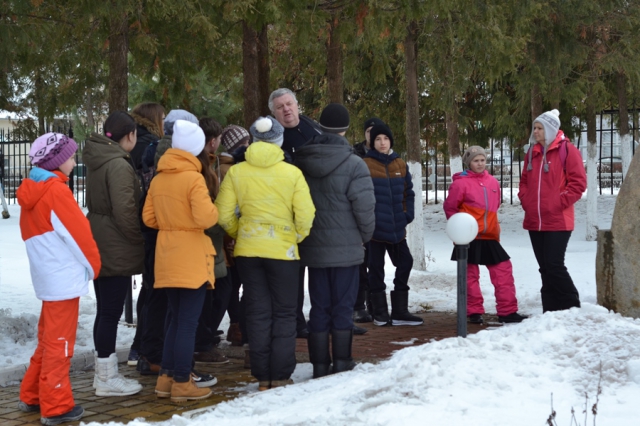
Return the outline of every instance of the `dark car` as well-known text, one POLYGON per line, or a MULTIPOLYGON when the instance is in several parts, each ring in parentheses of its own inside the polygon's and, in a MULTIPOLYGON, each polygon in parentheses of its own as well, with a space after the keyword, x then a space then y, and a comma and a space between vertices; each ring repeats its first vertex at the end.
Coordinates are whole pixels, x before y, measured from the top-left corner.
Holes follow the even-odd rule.
POLYGON ((622 173, 622 158, 614 156, 615 157, 602 157, 598 160, 597 165, 597 170, 602 173, 611 173, 609 172, 618 173, 622 173))

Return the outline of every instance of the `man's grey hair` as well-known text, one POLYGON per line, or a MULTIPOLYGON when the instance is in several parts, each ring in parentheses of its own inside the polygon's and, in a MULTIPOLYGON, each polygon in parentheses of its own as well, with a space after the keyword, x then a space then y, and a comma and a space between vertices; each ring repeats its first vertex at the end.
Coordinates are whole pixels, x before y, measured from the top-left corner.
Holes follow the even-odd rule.
POLYGON ((296 103, 297 105, 298 103, 295 93, 290 90, 291 89, 285 88, 280 88, 275 90, 274 90, 269 97, 268 104, 268 106, 273 115, 273 113, 275 113, 273 105, 273 102, 275 99, 287 94, 291 95, 296 103))

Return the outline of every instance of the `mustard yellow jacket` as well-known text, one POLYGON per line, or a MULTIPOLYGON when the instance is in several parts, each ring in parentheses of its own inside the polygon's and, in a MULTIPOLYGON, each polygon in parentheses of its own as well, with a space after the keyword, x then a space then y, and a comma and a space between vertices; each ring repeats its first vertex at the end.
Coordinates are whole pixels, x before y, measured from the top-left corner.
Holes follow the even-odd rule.
POLYGON ((218 222, 218 212, 210 197, 204 178, 201 174, 201 162, 191 154, 179 149, 169 148, 158 163, 158 173, 151 182, 143 210, 143 221, 148 226, 159 230, 155 255, 155 288, 198 288, 207 282, 213 287, 214 281, 214 261, 215 251, 210 237, 203 232, 218 222))
POLYGON ((219 223, 232 238, 236 239, 234 256, 255 257, 284 260, 299 260, 298 244, 308 236, 314 219, 315 209, 310 195, 309 188, 301 171, 295 166, 285 163, 282 149, 274 144, 258 141, 250 145, 245 154, 245 161, 231 167, 223 180, 216 202, 219 213, 219 223))

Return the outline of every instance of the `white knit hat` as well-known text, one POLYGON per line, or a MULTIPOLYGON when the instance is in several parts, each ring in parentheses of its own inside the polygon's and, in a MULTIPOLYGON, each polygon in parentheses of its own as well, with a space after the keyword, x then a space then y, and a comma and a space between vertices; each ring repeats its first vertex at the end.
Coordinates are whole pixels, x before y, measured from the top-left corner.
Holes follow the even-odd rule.
MULTIPOLYGON (((559 117, 560 113, 557 109, 553 109, 553 110, 545 112, 539 116, 534 120, 534 125, 536 121, 543 126, 545 133, 545 144, 548 145, 555 140, 557 134, 560 128, 561 123, 559 117)), ((533 127, 532 132, 530 138, 530 142, 532 145, 536 143, 535 139, 533 137, 533 127)))
POLYGON ((195 156, 199 155, 203 151, 205 144, 205 136, 203 130, 196 124, 183 120, 176 120, 173 127, 172 147, 178 149, 188 152, 195 156))

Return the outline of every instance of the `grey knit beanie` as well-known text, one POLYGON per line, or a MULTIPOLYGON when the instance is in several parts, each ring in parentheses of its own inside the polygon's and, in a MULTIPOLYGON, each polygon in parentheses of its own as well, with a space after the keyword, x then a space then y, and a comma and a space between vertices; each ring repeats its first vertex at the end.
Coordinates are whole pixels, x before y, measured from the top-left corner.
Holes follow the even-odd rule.
POLYGON ((258 118, 250 127, 250 132, 253 136, 255 141, 261 141, 275 144, 282 147, 284 129, 282 125, 274 118, 270 116, 258 118))
POLYGON ((199 124, 197 117, 193 114, 185 110, 179 109, 174 109, 169 112, 166 116, 164 122, 164 130, 165 134, 169 135, 173 135, 174 123, 178 120, 184 120, 195 124, 199 124))

